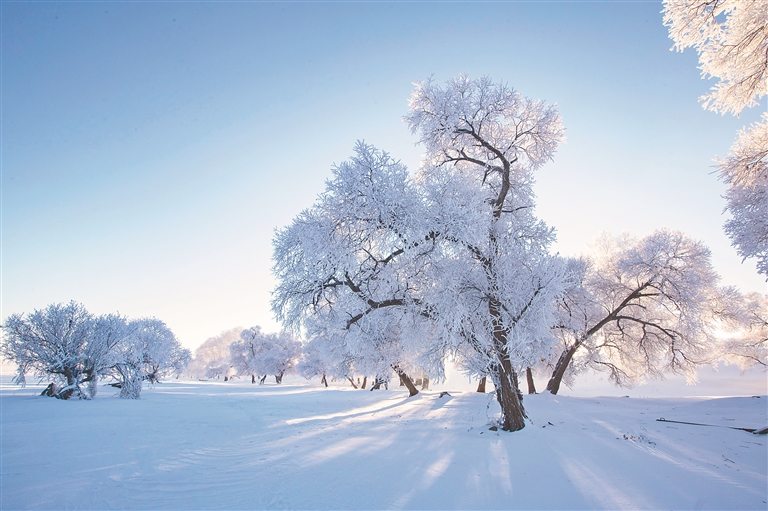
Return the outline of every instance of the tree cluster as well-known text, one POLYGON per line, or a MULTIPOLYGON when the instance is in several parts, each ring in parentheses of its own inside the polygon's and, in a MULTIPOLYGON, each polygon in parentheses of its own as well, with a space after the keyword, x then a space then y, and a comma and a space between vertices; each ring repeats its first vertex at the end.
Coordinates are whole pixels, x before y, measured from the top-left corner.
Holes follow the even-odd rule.
POLYGON ((268 375, 274 375, 276 383, 281 383, 283 376, 293 372, 302 353, 302 344, 287 332, 265 334, 258 325, 247 329, 235 328, 224 332, 218 336, 209 339, 198 348, 187 372, 192 377, 209 379, 222 378, 226 381, 240 377, 250 376, 252 383, 264 383, 268 375))
MULTIPOLYGON (((641 239, 603 237, 589 256, 568 260, 550 252, 554 231, 535 215, 534 172, 551 158, 564 133, 555 107, 527 99, 504 84, 461 76, 442 87, 429 80, 416 84, 405 121, 426 150, 421 166, 414 175, 387 153, 360 141, 352 158, 336 166, 319 199, 275 235, 273 261, 278 284, 273 296, 273 312, 287 326, 308 339, 299 368, 306 377, 372 375, 384 383, 394 373, 416 394, 410 373, 442 379, 446 360, 451 360, 475 378, 491 378, 502 413, 499 423, 504 430, 522 430, 526 418, 517 376, 525 371, 532 390, 532 369, 552 372, 547 389, 556 394, 562 382, 585 368, 606 370, 619 386, 668 372, 682 373, 694 380, 697 366, 720 359, 726 354, 765 361, 764 348, 750 348, 745 335, 745 318, 731 305, 744 298, 734 289, 719 287, 707 247, 681 233, 661 230, 641 239), (719 332, 733 332, 728 350, 719 339, 719 332)), ((758 316, 750 329, 761 329, 758 316)))
POLYGON ((111 378, 120 389, 120 398, 139 399, 144 381, 158 382, 161 378, 179 374, 190 360, 190 352, 181 346, 169 328, 160 320, 153 318, 130 320, 118 314, 95 316, 87 311, 83 305, 73 301, 67 304, 53 304, 29 314, 15 314, 7 318, 3 326, 4 337, 0 352, 4 358, 17 364, 18 370, 15 382, 23 384, 27 373, 50 381, 46 394, 62 399, 78 398, 89 399, 95 397, 99 378, 111 378))

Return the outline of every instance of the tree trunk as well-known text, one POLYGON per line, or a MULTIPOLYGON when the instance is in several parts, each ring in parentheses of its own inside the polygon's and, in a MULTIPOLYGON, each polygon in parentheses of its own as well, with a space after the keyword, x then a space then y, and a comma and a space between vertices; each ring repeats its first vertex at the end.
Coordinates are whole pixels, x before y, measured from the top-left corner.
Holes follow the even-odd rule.
POLYGON ((358 388, 353 379, 354 378, 348 377, 348 379, 352 385, 354 389, 358 389, 358 388))
POLYGON ((498 374, 494 375, 494 383, 496 387, 496 396, 502 411, 502 429, 506 431, 517 431, 525 428, 525 418, 527 418, 522 402, 522 395, 519 390, 516 374, 508 360, 502 360, 496 369, 498 374))
POLYGON ((526 370, 526 374, 528 389, 528 394, 537 394, 534 381, 531 368, 529 366, 526 370))
POLYGON ((361 389, 365 389, 367 384, 367 377, 366 375, 363 379, 361 387, 361 389))
POLYGON ((264 384, 267 377, 266 373, 259 381, 259 385, 264 384))
POLYGON ((570 363, 574 354, 580 345, 576 343, 574 346, 568 349, 561 354, 546 388, 551 394, 557 394, 563 377, 570 363))
POLYGON ((398 368, 394 368, 399 377, 402 384, 408 388, 409 392, 409 398, 419 393, 410 377, 403 371, 398 368))
POLYGON ((371 391, 376 390, 380 390, 381 385, 385 383, 386 380, 384 378, 376 377, 373 384, 370 389, 371 391))
POLYGON ((487 377, 484 376, 479 382, 477 389, 478 394, 479 393, 485 393, 486 391, 486 383, 487 377))
POLYGON ((277 384, 281 384, 282 383, 283 373, 280 373, 278 376, 276 373, 275 378, 277 384))
POLYGON ((422 379, 422 390, 429 390, 429 377, 426 375, 424 375, 422 379))
POLYGON ((251 376, 252 376, 252 384, 255 384, 256 382, 256 377, 253 373, 251 376))
POLYGON ((323 383, 327 389, 328 385, 327 379, 325 374, 324 372, 322 376, 321 383, 323 383))

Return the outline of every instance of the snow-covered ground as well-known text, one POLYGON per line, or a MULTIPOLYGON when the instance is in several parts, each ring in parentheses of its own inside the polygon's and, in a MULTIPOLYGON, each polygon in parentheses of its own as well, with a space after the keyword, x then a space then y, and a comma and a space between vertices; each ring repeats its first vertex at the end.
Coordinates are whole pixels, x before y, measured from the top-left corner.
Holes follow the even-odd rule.
POLYGON ((5 376, 1 390, 2 459, 0 463, 1 509, 31 508, 82 509, 555 509, 768 509, 768 437, 732 429, 657 422, 657 418, 735 427, 768 427, 768 397, 638 399, 617 397, 587 398, 544 395, 526 396, 525 403, 531 419, 524 431, 510 433, 489 431, 488 422, 497 409, 492 396, 464 391, 440 398, 437 392, 424 392, 410 399, 402 389, 372 392, 339 387, 325 389, 314 383, 251 385, 246 382, 171 381, 144 390, 140 401, 114 399, 114 389, 101 386, 96 400, 66 402, 38 396, 41 386, 14 387, 5 376))

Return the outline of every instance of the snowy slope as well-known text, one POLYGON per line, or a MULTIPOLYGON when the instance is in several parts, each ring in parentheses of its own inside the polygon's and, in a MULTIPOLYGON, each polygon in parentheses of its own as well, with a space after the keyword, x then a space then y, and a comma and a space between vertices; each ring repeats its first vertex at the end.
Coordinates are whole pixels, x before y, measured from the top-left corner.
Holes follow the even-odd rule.
POLYGON ((0 502, 1 508, 112 509, 532 509, 767 509, 768 437, 731 429, 656 422, 656 418, 752 428, 768 426, 768 398, 681 399, 583 398, 537 395, 524 398, 531 420, 523 432, 511 433, 489 431, 487 423, 496 410, 492 397, 464 391, 440 399, 437 392, 426 392, 409 399, 403 390, 371 392, 338 387, 326 389, 314 384, 253 385, 239 382, 169 382, 144 390, 140 401, 113 399, 114 389, 102 386, 96 400, 66 402, 36 396, 41 388, 31 385, 23 389, 6 384, 2 388, 2 448, 0 502))

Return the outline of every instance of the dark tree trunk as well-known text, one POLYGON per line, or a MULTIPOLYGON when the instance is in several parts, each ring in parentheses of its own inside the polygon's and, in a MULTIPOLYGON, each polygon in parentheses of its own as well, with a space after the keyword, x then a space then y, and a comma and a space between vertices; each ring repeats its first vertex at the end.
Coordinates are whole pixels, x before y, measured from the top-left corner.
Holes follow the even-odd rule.
POLYGON ((534 381, 531 368, 529 366, 526 370, 526 374, 528 389, 528 394, 537 394, 534 381))
POLYGON ((275 375, 275 379, 277 384, 281 384, 282 383, 283 373, 278 374, 280 375, 275 375))
POLYGON ((494 380, 496 388, 496 396, 502 411, 502 429, 506 431, 517 431, 525 428, 525 418, 527 418, 522 402, 522 394, 519 390, 516 374, 508 360, 503 360, 497 368, 497 374, 494 380))
POLYGON ((429 390, 429 377, 425 375, 422 379, 422 390, 429 390))
POLYGON ((348 377, 348 379, 352 385, 354 389, 358 389, 358 388, 353 379, 354 378, 348 377))
POLYGON ((419 393, 410 377, 403 371, 398 368, 394 368, 399 377, 402 384, 408 388, 409 392, 409 398, 419 393))
POLYGON ((325 374, 324 372, 322 376, 321 383, 323 383, 327 389, 328 385, 327 379, 325 374))
POLYGON ((547 385, 546 390, 555 395, 559 390, 563 377, 571 361, 574 354, 580 345, 576 344, 562 353, 556 365, 552 375, 547 385))
POLYGON ((227 382, 228 381, 228 377, 226 376, 224 376, 224 381, 227 382))
POLYGON ((260 385, 265 383, 265 381, 267 377, 266 373, 261 379, 260 377, 259 383, 260 385))
POLYGON ((478 394, 479 393, 485 393, 486 391, 486 385, 487 377, 484 376, 479 382, 477 389, 478 394))
POLYGON ((373 386, 372 384, 370 391, 376 390, 380 390, 381 385, 385 383, 386 379, 378 377, 374 380, 373 386))
POLYGON ((367 384, 367 377, 366 375, 363 379, 361 387, 361 389, 365 389, 367 384))

